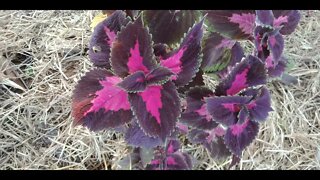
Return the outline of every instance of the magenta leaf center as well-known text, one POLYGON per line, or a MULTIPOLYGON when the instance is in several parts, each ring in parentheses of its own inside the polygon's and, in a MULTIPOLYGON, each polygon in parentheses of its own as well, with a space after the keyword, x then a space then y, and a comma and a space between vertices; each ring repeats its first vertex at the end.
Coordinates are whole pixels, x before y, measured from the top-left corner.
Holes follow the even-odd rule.
POLYGON ((143 63, 143 58, 140 54, 139 45, 139 43, 137 39, 136 42, 133 49, 132 47, 130 50, 131 57, 130 55, 128 62, 129 73, 133 74, 134 73, 138 71, 143 71, 146 75, 149 71, 148 69, 143 63))
POLYGON ((123 90, 116 86, 114 85, 116 84, 120 82, 121 82, 121 78, 113 76, 111 77, 106 77, 106 80, 104 80, 100 81, 100 83, 103 87, 103 88, 95 93, 97 97, 93 99, 91 103, 93 104, 91 108, 86 112, 83 114, 85 115, 90 112, 97 112, 102 107, 107 111, 111 110, 112 111, 118 111, 121 109, 126 110, 130 110, 130 105, 128 99, 128 94, 123 90))
POLYGON ((243 89, 248 87, 247 83, 246 85, 246 80, 247 74, 249 70, 250 67, 246 68, 243 72, 242 70, 242 73, 236 75, 235 79, 232 83, 231 88, 228 89, 227 92, 228 95, 234 95, 243 89))
POLYGON ((164 88, 161 86, 150 86, 144 91, 139 93, 143 100, 146 104, 146 108, 149 113, 154 117, 159 125, 161 124, 159 108, 160 110, 162 107, 161 94, 161 90, 164 88))

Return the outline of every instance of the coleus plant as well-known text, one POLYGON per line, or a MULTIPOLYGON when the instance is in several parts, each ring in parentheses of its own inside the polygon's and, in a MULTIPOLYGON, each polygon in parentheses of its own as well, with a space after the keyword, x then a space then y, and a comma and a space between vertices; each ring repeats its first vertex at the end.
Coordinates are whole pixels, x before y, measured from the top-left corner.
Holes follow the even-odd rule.
POLYGON ((74 124, 84 126, 93 131, 106 130, 113 130, 123 133, 126 141, 132 148, 132 153, 122 160, 121 165, 132 169, 173 170, 192 169, 193 160, 192 156, 181 150, 179 139, 183 136, 187 137, 188 142, 203 145, 212 157, 218 160, 224 160, 228 157, 232 156, 231 166, 239 162, 243 151, 255 138, 259 131, 259 124, 267 120, 269 112, 272 111, 270 94, 266 86, 268 79, 281 76, 285 70, 287 61, 283 55, 284 43, 283 36, 291 34, 299 22, 300 16, 299 11, 271 11, 266 10, 248 11, 209 11, 165 10, 125 11, 108 11, 109 16, 95 27, 89 46, 89 57, 95 67, 84 75, 75 87, 72 100, 72 113, 74 117, 74 124), (203 74, 216 74, 218 85, 212 89, 208 88, 203 81, 203 74), (255 43, 255 51, 246 56, 239 42, 241 40, 247 40, 255 43))

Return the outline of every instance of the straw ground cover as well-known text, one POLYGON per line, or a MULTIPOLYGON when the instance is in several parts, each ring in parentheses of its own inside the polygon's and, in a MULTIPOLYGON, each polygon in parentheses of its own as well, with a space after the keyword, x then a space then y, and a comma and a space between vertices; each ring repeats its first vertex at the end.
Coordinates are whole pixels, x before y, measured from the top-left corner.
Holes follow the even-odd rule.
MULTIPOLYGON (((103 131, 94 133, 82 127, 72 127, 71 106, 71 95, 77 81, 92 65, 87 56, 88 44, 91 33, 90 22, 99 11, 0 11, 0 156, 0 169, 119 169, 119 161, 128 153, 128 149, 121 134, 103 131), (7 77, 26 90, 20 90, 12 87, 6 83, 7 77)), ((245 150, 243 157, 236 169, 320 169, 320 52, 320 11, 302 11, 302 19, 295 32, 286 38, 285 53, 291 60, 290 74, 298 78, 298 84, 289 86, 277 81, 268 83, 272 97, 272 106, 274 110, 267 121, 261 127, 257 140, 245 150)), ((210 158, 206 150, 202 147, 186 143, 182 150, 189 153, 196 159, 194 169, 226 169, 231 161, 218 162, 210 158)), ((212 83, 208 77, 206 83, 212 83)), ((251 45, 246 45, 249 50, 251 45)))

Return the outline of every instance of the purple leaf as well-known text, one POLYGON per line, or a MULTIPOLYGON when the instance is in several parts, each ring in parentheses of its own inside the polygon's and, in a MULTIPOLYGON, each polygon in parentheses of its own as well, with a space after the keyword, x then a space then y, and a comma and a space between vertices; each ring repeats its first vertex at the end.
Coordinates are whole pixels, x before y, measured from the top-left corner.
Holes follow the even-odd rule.
POLYGON ((258 133, 259 129, 259 125, 258 123, 253 121, 247 120, 245 123, 241 124, 236 124, 229 127, 227 131, 224 140, 225 138, 225 143, 232 153, 237 156, 240 157, 242 152, 255 138, 258 133))
MULTIPOLYGON (((238 114, 238 123, 242 124, 243 123, 247 120, 249 116, 249 112, 248 107, 244 106, 242 106, 238 114)), ((248 105, 255 105, 255 103, 251 104, 248 105)))
POLYGON ((182 113, 181 118, 181 122, 182 122, 190 126, 201 129, 211 129, 217 126, 218 125, 217 123, 213 121, 212 117, 207 110, 206 105, 204 98, 209 97, 213 95, 213 92, 209 89, 205 87, 195 87, 190 90, 187 94, 187 106, 186 110, 182 113))
POLYGON ((275 66, 277 65, 280 58, 282 54, 284 47, 284 40, 281 34, 276 31, 272 32, 268 35, 268 46, 270 49, 272 55, 273 61, 274 62, 273 65, 275 66))
POLYGON ((207 139, 207 137, 211 134, 208 132, 203 130, 197 129, 192 129, 188 134, 188 140, 191 142, 196 144, 201 143, 201 144, 206 143, 207 139))
POLYGON ((253 120, 258 121, 258 122, 266 120, 270 111, 272 111, 271 104, 271 99, 270 94, 267 88, 265 87, 263 87, 259 89, 252 89, 254 88, 246 89, 248 90, 242 92, 241 94, 247 96, 254 96, 256 97, 252 100, 251 100, 249 104, 247 104, 247 108, 249 112, 250 119, 253 120))
POLYGON ((166 152, 167 154, 171 154, 176 152, 181 148, 180 146, 180 142, 177 140, 170 140, 167 145, 166 152))
POLYGON ((256 23, 259 25, 264 26, 268 26, 272 27, 274 22, 274 16, 272 10, 256 10, 256 23))
POLYGON ((95 69, 91 71, 86 73, 77 84, 73 93, 72 104, 72 113, 75 118, 75 124, 81 124, 87 127, 92 130, 101 130, 107 128, 113 128, 124 124, 132 120, 132 113, 130 109, 130 106, 127 93, 120 88, 115 85, 121 81, 121 79, 115 76, 110 72, 106 70, 100 69, 95 69))
POLYGON ((154 147, 162 145, 162 140, 159 138, 155 138, 147 136, 138 125, 139 124, 134 124, 130 127, 129 127, 125 135, 125 139, 128 144, 129 145, 137 147, 145 148, 149 149, 154 147))
POLYGON ((221 160, 231 155, 231 153, 227 147, 226 146, 222 137, 218 137, 214 140, 216 141, 212 141, 209 143, 205 143, 204 146, 209 152, 211 157, 215 159, 221 160))
POLYGON ((223 129, 221 125, 219 126, 218 126, 209 130, 196 129, 192 129, 188 135, 188 139, 193 143, 196 143, 209 144, 213 141, 216 141, 217 136, 218 137, 222 137, 225 133, 224 127, 223 129))
POLYGON ((147 24, 150 29, 150 33, 152 34, 153 40, 156 43, 165 43, 170 45, 179 41, 188 30, 196 21, 198 18, 198 12, 194 10, 144 10, 144 17, 147 24))
POLYGON ((231 59, 227 67, 228 68, 226 68, 219 72, 220 77, 225 77, 229 74, 230 70, 234 67, 236 63, 239 63, 242 59, 243 58, 245 57, 243 49, 238 41, 232 48, 231 51, 231 59))
POLYGON ((233 68, 228 76, 224 79, 219 84, 216 88, 215 93, 215 95, 219 96, 224 95, 234 95, 246 88, 263 84, 266 84, 266 71, 264 63, 258 58, 254 56, 249 55, 248 57, 244 59, 233 68))
POLYGON ((188 84, 196 74, 199 70, 200 62, 199 57, 200 59, 201 47, 201 42, 203 35, 203 20, 193 26, 188 32, 186 36, 183 40, 179 48, 171 53, 169 57, 165 59, 161 59, 160 62, 161 65, 169 69, 175 74, 172 78, 177 86, 184 86, 188 84))
POLYGON ((146 169, 149 170, 177 170, 183 170, 192 169, 192 162, 191 158, 187 153, 183 153, 179 151, 180 147, 180 142, 177 140, 169 140, 166 146, 165 153, 162 148, 159 154, 156 153, 154 158, 149 165, 147 165, 146 169))
POLYGON ((139 92, 144 91, 146 87, 146 83, 145 76, 144 72, 140 71, 138 71, 133 74, 126 77, 121 82, 116 85, 120 87, 123 89, 128 92, 139 92))
POLYGON ((232 39, 240 40, 241 39, 249 39, 252 35, 253 30, 255 26, 255 12, 252 10, 212 10, 208 11, 205 11, 208 13, 207 18, 209 22, 212 26, 214 30, 232 39))
POLYGON ((213 96, 213 93, 209 88, 205 87, 193 87, 187 94, 187 108, 186 112, 189 112, 200 109, 203 104, 205 103, 204 98, 204 97, 208 97, 213 96))
POLYGON ((138 120, 139 125, 144 131, 148 135, 154 137, 161 137, 163 140, 173 132, 175 128, 175 124, 180 113, 180 101, 176 89, 174 85, 171 81, 169 81, 160 87, 160 85, 154 86, 148 86, 145 91, 129 95, 129 100, 131 104, 133 110, 138 120))
POLYGON ((161 85, 167 82, 172 74, 173 74, 171 71, 166 68, 162 67, 157 67, 147 74, 146 74, 142 71, 138 71, 124 78, 124 80, 117 84, 117 85, 125 90, 125 91, 130 92, 141 92, 145 90, 147 86, 152 85, 161 85))
POLYGON ((201 143, 209 152, 211 157, 217 159, 222 159, 230 155, 231 154, 230 152, 224 143, 223 136, 225 134, 225 130, 220 127, 220 126, 208 131, 209 130, 192 129, 188 135, 188 139, 193 143, 201 143))
POLYGON ((172 55, 170 56, 166 59, 161 59, 160 62, 161 66, 165 67, 169 69, 175 74, 172 78, 174 80, 178 79, 177 78, 177 75, 182 71, 182 67, 181 69, 182 64, 181 59, 184 53, 185 49, 185 48, 178 51, 172 55))
POLYGON ((123 126, 118 126, 109 130, 114 131, 120 133, 124 133, 128 130, 127 129, 126 125, 121 125, 123 126))
POLYGON ((205 85, 203 77, 203 72, 200 68, 199 71, 196 73, 195 78, 194 76, 191 82, 190 82, 186 85, 182 87, 179 87, 178 90, 179 93, 184 94, 188 91, 193 87, 200 86, 198 87, 203 86, 205 85))
MULTIPOLYGON (((287 59, 286 59, 283 57, 282 56, 279 60, 278 64, 274 67, 269 67, 268 69, 268 73, 269 77, 280 77, 283 73, 285 70, 287 66, 287 59)), ((270 55, 269 58, 271 58, 271 61, 270 59, 269 61, 267 57, 266 64, 270 63, 270 60, 271 62, 273 61, 270 55)))
POLYGON ((89 55, 90 59, 93 63, 94 66, 102 67, 107 68, 111 68, 110 63, 110 53, 112 44, 114 41, 116 37, 117 32, 130 21, 127 19, 123 11, 115 11, 112 15, 105 20, 98 24, 95 28, 92 36, 90 41, 89 50, 89 55))
POLYGON ((284 40, 278 29, 273 30, 265 27, 257 26, 254 33, 255 35, 255 44, 257 51, 258 56, 261 60, 265 62, 267 68, 270 69, 274 69, 278 64, 281 59, 284 47, 284 40))
POLYGON ((274 31, 275 30, 271 27, 263 26, 256 26, 256 27, 254 31, 254 41, 257 52, 260 59, 264 60, 269 56, 270 52, 268 46, 268 36, 270 32, 274 31))
POLYGON ((160 163, 162 166, 164 171, 165 170, 191 170, 192 168, 192 161, 190 155, 189 155, 186 153, 179 152, 175 152, 175 153, 168 155, 163 161, 160 159, 156 159, 152 160, 150 164, 145 168, 148 170, 160 170, 160 163))
POLYGON ((167 82, 173 74, 170 70, 164 67, 159 66, 151 71, 151 72, 146 75, 146 83, 149 85, 161 85, 167 82))
POLYGON ((125 77, 130 74, 132 74, 138 71, 142 71, 146 74, 156 67, 156 62, 153 55, 151 36, 146 28, 144 27, 140 16, 139 18, 132 23, 130 23, 119 32, 116 40, 114 41, 111 54, 111 64, 115 74, 121 77, 125 77))
POLYGON ((218 72, 222 76, 227 73, 228 73, 228 69, 232 67, 244 57, 244 53, 242 48, 239 43, 233 40, 228 39, 222 36, 217 33, 211 33, 207 39, 206 39, 203 51, 203 57, 202 68, 204 68, 205 72, 218 72))
POLYGON ((242 106, 250 102, 251 98, 250 96, 226 96, 224 97, 215 97, 207 98, 206 103, 207 101, 207 109, 208 111, 212 116, 214 120, 227 126, 234 125, 237 121, 237 116, 242 106))
POLYGON ((273 10, 273 15, 274 13, 275 18, 273 26, 276 28, 282 27, 280 31, 281 34, 284 35, 288 35, 292 33, 294 31, 298 24, 300 20, 301 16, 299 11, 297 10, 273 10))
MULTIPOLYGON (((222 36, 219 33, 213 32, 205 39, 204 45, 203 54, 202 68, 209 67, 210 67, 217 64, 217 63, 221 63, 222 59, 223 60, 227 58, 223 58, 224 53, 225 55, 225 50, 228 49, 230 50, 234 45, 236 42, 235 40, 231 40, 226 38, 222 36)), ((230 58, 226 59, 229 60, 230 60, 230 58)))
POLYGON ((190 170, 192 170, 193 166, 192 156, 190 156, 190 155, 186 153, 182 153, 182 154, 184 157, 184 159, 187 165, 187 169, 190 170))

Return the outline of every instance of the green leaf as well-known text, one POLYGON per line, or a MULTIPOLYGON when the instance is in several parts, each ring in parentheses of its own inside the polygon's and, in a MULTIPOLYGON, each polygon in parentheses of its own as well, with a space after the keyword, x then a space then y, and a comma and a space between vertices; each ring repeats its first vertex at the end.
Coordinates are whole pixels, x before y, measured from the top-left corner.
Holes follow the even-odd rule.
POLYGON ((144 168, 145 167, 146 167, 147 164, 150 163, 154 156, 154 150, 151 148, 152 149, 140 148, 140 154, 141 162, 144 168))
POLYGON ((204 70, 206 73, 215 73, 220 71, 227 67, 231 59, 231 49, 225 49, 222 55, 216 64, 213 65, 208 67, 205 67, 204 70))

